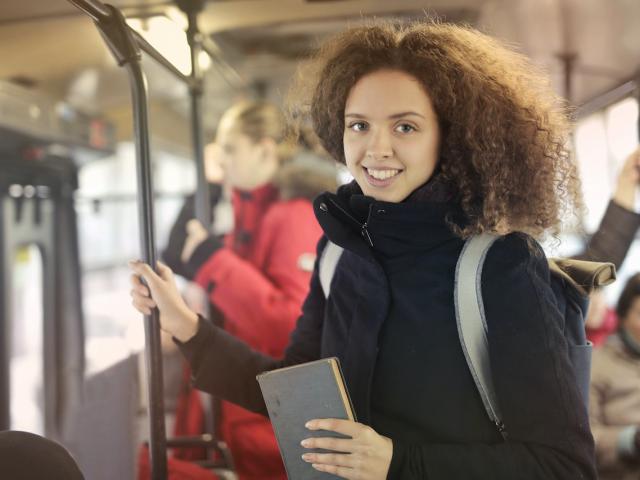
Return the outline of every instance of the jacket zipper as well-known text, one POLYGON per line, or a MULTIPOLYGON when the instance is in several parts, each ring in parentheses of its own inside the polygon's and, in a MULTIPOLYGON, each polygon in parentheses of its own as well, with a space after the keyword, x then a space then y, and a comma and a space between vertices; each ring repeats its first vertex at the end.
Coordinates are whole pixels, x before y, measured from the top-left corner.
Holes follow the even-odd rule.
POLYGON ((363 223, 360 222, 347 211, 343 208, 336 202, 333 199, 329 198, 329 201, 348 218, 360 227, 361 231, 361 235, 367 242, 373 248, 373 243, 372 238, 368 230, 368 223, 371 215, 373 204, 369 204, 369 210, 367 220, 363 223))
POLYGON ((498 419, 495 419, 494 422, 498 430, 504 441, 508 441, 508 434, 505 426, 503 422, 498 419))

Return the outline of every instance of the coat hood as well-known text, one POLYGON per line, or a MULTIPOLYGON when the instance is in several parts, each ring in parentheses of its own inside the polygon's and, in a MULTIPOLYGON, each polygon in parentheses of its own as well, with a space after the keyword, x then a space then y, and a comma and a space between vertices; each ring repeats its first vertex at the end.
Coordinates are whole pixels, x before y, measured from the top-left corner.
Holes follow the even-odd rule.
POLYGON ((274 185, 278 188, 281 198, 287 200, 297 198, 303 198, 312 200, 320 194, 326 191, 335 192, 337 187, 337 170, 335 164, 330 160, 324 157, 311 153, 306 152, 295 156, 293 159, 283 164, 273 181, 274 185))

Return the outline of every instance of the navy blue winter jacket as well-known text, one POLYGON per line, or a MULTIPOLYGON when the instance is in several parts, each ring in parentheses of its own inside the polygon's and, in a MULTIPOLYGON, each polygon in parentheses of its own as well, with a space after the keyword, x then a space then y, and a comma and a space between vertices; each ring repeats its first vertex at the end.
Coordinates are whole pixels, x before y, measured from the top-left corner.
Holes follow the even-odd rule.
POLYGON ((487 321, 491 370, 508 437, 505 442, 487 416, 467 366, 458 339, 453 301, 454 269, 464 242, 452 233, 447 222, 448 215, 455 221, 455 209, 448 204, 429 201, 392 204, 365 197, 350 187, 342 187, 337 195, 326 193, 315 200, 315 213, 326 235, 317 246, 320 253, 328 238, 345 249, 334 276, 329 301, 324 298, 316 267, 306 301, 284 358, 277 360, 250 350, 243 343, 202 319, 196 336, 180 347, 192 366, 195 386, 266 415, 266 410, 255 376, 264 371, 332 356, 339 357, 358 419, 393 440, 393 456, 388 479, 469 480, 558 480, 595 479, 594 448, 586 410, 582 403, 562 331, 564 319, 559 306, 562 302, 551 289, 547 260, 538 245, 523 234, 512 234, 497 240, 488 253, 481 281, 487 321))

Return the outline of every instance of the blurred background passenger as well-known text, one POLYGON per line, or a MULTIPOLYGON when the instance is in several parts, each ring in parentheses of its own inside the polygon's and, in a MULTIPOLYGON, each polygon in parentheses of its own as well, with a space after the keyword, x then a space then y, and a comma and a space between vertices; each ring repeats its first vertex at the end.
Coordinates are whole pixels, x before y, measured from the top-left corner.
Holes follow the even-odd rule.
POLYGON ((597 463, 601 480, 638 480, 640 473, 640 287, 640 274, 634 274, 625 286, 619 299, 616 310, 619 321, 619 327, 617 333, 611 336, 603 346, 595 351, 593 359, 590 399, 590 421, 596 444, 597 463))
MULTIPOLYGON (((589 241, 584 252, 574 257, 578 259, 613 263, 618 271, 621 267, 640 226, 640 205, 635 204, 638 193, 638 184, 640 180, 640 149, 637 149, 627 157, 619 174, 613 196, 608 205, 599 227, 589 241)), ((596 290, 591 295, 588 313, 585 320, 588 339, 596 346, 603 344, 607 337, 617 329, 617 319, 614 309, 608 307, 606 297, 603 290, 596 290)))
MULTIPOLYGON (((282 111, 273 104, 262 102, 245 102, 233 106, 223 115, 219 124, 216 139, 225 180, 232 189, 231 195, 234 217, 234 229, 223 240, 193 218, 193 200, 187 202, 173 228, 168 248, 164 255, 173 270, 204 288, 225 329, 261 352, 276 357, 282 356, 306 295, 315 259, 315 250, 321 231, 313 212, 311 201, 319 193, 336 189, 336 171, 334 165, 317 152, 316 143, 307 131, 302 132, 297 143, 293 141, 282 111)), ((240 480, 287 479, 269 419, 223 401, 221 408, 219 432, 230 448, 240 480)), ((192 391, 183 391, 183 401, 178 405, 192 420, 179 433, 184 434, 202 434, 203 424, 192 419, 203 418, 200 395, 192 391)), ((212 187, 212 201, 219 199, 221 188, 216 183, 212 187)))
MULTIPOLYGON (((211 216, 209 229, 214 233, 219 234, 228 233, 229 228, 227 219, 221 218, 217 211, 219 206, 225 199, 223 182, 224 178, 224 171, 221 162, 221 154, 219 146, 215 142, 206 146, 204 156, 205 174, 209 188, 209 196, 211 203, 211 216)), ((187 276, 181 269, 185 267, 180 258, 183 249, 186 236, 186 226, 189 221, 195 218, 195 193, 187 197, 170 231, 168 242, 162 253, 162 259, 175 273, 184 277, 187 276)))

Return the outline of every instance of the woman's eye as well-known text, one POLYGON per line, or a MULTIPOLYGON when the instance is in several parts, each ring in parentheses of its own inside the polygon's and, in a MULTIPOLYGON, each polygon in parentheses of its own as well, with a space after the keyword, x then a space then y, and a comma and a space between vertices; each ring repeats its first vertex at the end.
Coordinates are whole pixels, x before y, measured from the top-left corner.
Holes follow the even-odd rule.
POLYGON ((365 131, 367 128, 367 124, 364 122, 355 122, 349 125, 349 129, 350 129, 357 132, 365 131))
POLYGON ((416 130, 412 125, 408 124, 401 124, 397 126, 395 130, 400 133, 410 133, 416 130))

